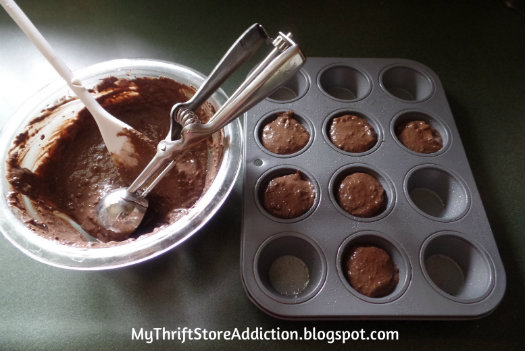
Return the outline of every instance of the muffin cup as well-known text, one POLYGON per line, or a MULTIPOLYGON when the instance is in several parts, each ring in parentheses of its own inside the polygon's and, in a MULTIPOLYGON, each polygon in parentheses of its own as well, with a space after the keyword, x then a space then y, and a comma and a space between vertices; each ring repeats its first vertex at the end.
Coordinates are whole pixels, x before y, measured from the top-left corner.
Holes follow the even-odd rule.
POLYGON ((326 261, 320 248, 315 242, 300 233, 288 232, 283 232, 270 237, 261 245, 255 256, 254 261, 255 276, 262 290, 271 298, 279 302, 287 304, 296 304, 304 302, 312 298, 319 290, 323 284, 326 277, 327 269, 326 261))
POLYGON ((368 114, 355 110, 345 109, 341 109, 333 112, 328 115, 323 122, 322 131, 324 137, 328 145, 329 145, 335 150, 345 155, 357 157, 367 155, 375 151, 379 148, 383 141, 383 131, 380 125, 376 119, 368 114), (365 120, 373 129, 375 133, 377 140, 375 144, 367 150, 362 152, 351 152, 341 149, 335 145, 332 141, 330 137, 330 129, 334 118, 343 116, 345 115, 351 115, 359 117, 365 120))
POLYGON ((273 111, 265 115, 259 120, 255 129, 254 130, 255 136, 255 140, 258 146, 265 152, 275 157, 281 158, 285 158, 297 156, 306 151, 313 141, 315 136, 315 130, 308 118, 301 116, 301 114, 294 111, 294 119, 299 123, 306 129, 310 136, 308 141, 306 145, 298 151, 288 154, 278 154, 273 152, 269 150, 262 144, 262 140, 263 130, 266 125, 270 123, 276 119, 278 114, 285 112, 290 110, 281 110, 273 111))
POLYGON ((457 220, 466 214, 470 207, 471 196, 465 183, 459 176, 448 170, 443 167, 432 164, 416 166, 414 169, 410 170, 406 176, 404 184, 404 191, 410 205, 419 213, 436 221, 449 222, 457 220))
POLYGON ((375 169, 369 165, 356 163, 348 166, 343 166, 335 172, 331 178, 328 186, 330 198, 337 211, 343 215, 353 220, 363 222, 373 222, 381 219, 388 215, 392 210, 396 202, 396 194, 391 180, 383 173, 375 169), (342 208, 338 201, 337 190, 339 186, 345 177, 356 172, 366 173, 374 177, 380 183, 384 190, 385 197, 386 199, 382 209, 378 213, 371 217, 360 217, 351 214, 342 208))
POLYGON ((372 84, 370 78, 363 72, 353 67, 343 64, 336 64, 325 68, 320 73, 317 80, 318 85, 322 92, 331 98, 341 101, 345 101, 352 102, 364 99, 370 92, 372 88, 372 84))
POLYGON ((471 240, 465 238, 466 235, 455 232, 445 232, 434 233, 424 242, 421 249, 420 262, 425 278, 434 289, 444 296, 452 300, 463 303, 472 303, 480 301, 492 291, 495 279, 493 264, 490 258, 482 248, 471 240))
POLYGON ((421 102, 429 98, 434 91, 434 85, 432 80, 428 75, 413 67, 402 65, 395 65, 388 67, 381 73, 379 78, 381 87, 391 96, 402 101, 413 102, 421 102))
POLYGON ((308 90, 310 86, 309 76, 306 75, 303 71, 299 70, 298 72, 287 81, 275 90, 267 99, 273 102, 280 103, 289 103, 297 100, 304 96, 308 90))
POLYGON ((303 169, 284 165, 270 169, 266 172, 257 180, 254 191, 255 191, 255 200, 260 212, 272 220, 277 222, 286 223, 292 223, 304 220, 314 212, 319 202, 320 194, 320 189, 313 175, 303 169), (293 174, 298 171, 302 173, 303 177, 307 180, 314 186, 315 198, 313 203, 309 210, 299 216, 290 218, 280 218, 270 213, 263 205, 263 198, 264 192, 269 182, 273 179, 277 177, 293 174))
POLYGON ((391 135, 399 146, 408 152, 418 156, 426 156, 430 157, 439 155, 447 151, 447 149, 451 146, 452 142, 451 134, 446 126, 439 118, 430 116, 430 115, 424 112, 415 110, 405 110, 395 116, 392 121, 390 128, 391 135), (410 149, 401 142, 398 137, 397 129, 401 124, 411 121, 423 121, 427 123, 439 133, 442 140, 442 146, 438 151, 431 153, 421 153, 410 149))
POLYGON ((336 266, 338 274, 343 284, 352 294, 365 301, 371 303, 389 303, 399 298, 407 290, 411 277, 411 266, 407 255, 400 245, 391 238, 381 232, 373 231, 363 231, 352 234, 340 245, 337 253, 336 266), (398 271, 398 282, 392 291, 384 296, 378 297, 369 297, 357 291, 349 282, 346 276, 346 261, 351 249, 360 246, 374 246, 384 250, 389 254, 398 271))

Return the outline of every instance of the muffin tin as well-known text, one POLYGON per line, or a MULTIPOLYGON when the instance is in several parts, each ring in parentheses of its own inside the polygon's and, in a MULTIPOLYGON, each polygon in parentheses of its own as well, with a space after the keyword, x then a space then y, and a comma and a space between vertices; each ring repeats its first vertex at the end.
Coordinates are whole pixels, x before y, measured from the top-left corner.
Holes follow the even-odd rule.
POLYGON ((244 125, 246 135, 241 269, 243 282, 248 296, 259 308, 273 316, 286 319, 463 319, 480 317, 491 312, 503 298, 506 282, 504 268, 440 80, 432 70, 414 60, 398 59, 310 58, 293 79, 245 114, 244 125), (344 255, 355 245, 377 246, 388 252, 399 270, 399 283, 390 294, 376 299, 362 295, 351 287, 344 274, 344 255), (300 170, 317 190, 313 207, 300 217, 289 219, 276 218, 267 212, 261 202, 261 194, 268 181, 276 176, 293 173, 300 170), (385 190, 387 200, 382 212, 371 218, 355 217, 344 211, 337 202, 334 190, 343 177, 356 170, 375 175, 385 190), (310 142, 301 150, 291 155, 277 155, 266 150, 259 141, 262 128, 279 112, 292 110, 310 133, 310 142), (327 133, 332 118, 347 113, 364 117, 374 129, 378 138, 376 145, 363 153, 350 153, 340 150, 331 143, 327 133), (425 120, 441 134, 443 147, 433 154, 421 154, 407 149, 396 137, 395 126, 409 119, 425 120), (286 279, 290 279, 290 290, 286 288, 286 279))

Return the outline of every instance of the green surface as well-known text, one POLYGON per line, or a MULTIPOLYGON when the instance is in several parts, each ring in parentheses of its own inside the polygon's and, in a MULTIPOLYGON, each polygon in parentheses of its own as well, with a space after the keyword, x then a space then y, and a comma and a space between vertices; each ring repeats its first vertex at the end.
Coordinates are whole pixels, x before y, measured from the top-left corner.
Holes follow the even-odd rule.
MULTIPOLYGON (((403 57, 422 62, 438 73, 445 88, 507 272, 507 292, 501 304, 490 316, 475 321, 372 321, 294 322, 277 320, 258 310, 244 294, 239 269, 241 188, 239 182, 230 199, 204 230, 176 249, 148 263, 108 272, 77 272, 48 267, 25 256, 4 239, 0 237, 0 350, 191 349, 318 349, 519 350, 525 347, 524 228, 525 44, 523 13, 506 8, 503 1, 324 1, 313 4, 303 1, 272 2, 140 1, 19 1, 21 6, 74 69, 107 59, 131 57, 152 58, 178 62, 208 73, 233 40, 251 23, 259 21, 273 34, 278 30, 291 31, 308 56, 375 57, 403 57), (399 340, 394 342, 353 341, 346 344, 302 341, 270 341, 160 342, 148 344, 131 340, 131 329, 163 327, 173 330, 182 327, 224 330, 247 327, 264 329, 301 330, 305 327, 326 330, 399 330, 399 340)), ((35 91, 56 76, 7 16, 0 10, 0 120, 4 120, 35 91)), ((237 76, 225 86, 230 94, 242 77, 237 76)))

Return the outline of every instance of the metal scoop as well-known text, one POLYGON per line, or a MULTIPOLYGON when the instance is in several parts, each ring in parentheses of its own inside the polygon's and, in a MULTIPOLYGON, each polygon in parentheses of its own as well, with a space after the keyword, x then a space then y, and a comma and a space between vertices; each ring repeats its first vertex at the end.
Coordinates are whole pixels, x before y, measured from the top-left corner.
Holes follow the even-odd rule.
POLYGON ((267 96, 294 75, 304 62, 305 58, 297 44, 291 40, 291 34, 280 33, 274 40, 270 39, 262 26, 255 23, 235 42, 216 67, 202 86, 188 102, 174 105, 171 112, 171 126, 167 137, 158 144, 156 154, 143 171, 128 188, 121 188, 107 194, 98 204, 98 221, 103 227, 116 233, 121 240, 123 236, 131 234, 140 224, 148 207, 147 195, 159 182, 175 164, 175 157, 192 145, 220 129, 267 96), (208 123, 202 125, 194 112, 239 66, 262 46, 264 42, 270 42, 273 47, 271 51, 213 116, 208 123))

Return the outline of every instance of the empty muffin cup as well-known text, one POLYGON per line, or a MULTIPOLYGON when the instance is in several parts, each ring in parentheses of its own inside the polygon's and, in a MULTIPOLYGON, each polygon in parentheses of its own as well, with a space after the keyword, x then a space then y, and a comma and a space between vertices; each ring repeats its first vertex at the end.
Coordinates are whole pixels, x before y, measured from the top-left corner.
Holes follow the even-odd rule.
POLYGON ((262 117, 257 124, 255 128, 255 141, 261 149, 275 157, 293 157, 305 151, 312 142, 314 137, 314 129, 309 120, 292 110, 282 110, 273 112, 262 117))
POLYGON ((395 242, 386 235, 382 233, 374 231, 362 231, 351 235, 343 241, 338 250, 336 267, 340 278, 344 286, 353 294, 359 298, 368 302, 375 303, 385 303, 393 301, 399 298, 407 290, 411 275, 411 268, 408 257, 399 244, 395 242), (351 282, 348 263, 352 254, 356 252, 356 249, 375 249, 374 257, 368 257, 361 260, 358 273, 365 275, 360 280, 360 286, 353 286, 351 282), (367 291, 369 286, 373 286, 377 292, 382 291, 375 297, 365 295, 363 292, 367 291), (384 273, 385 265, 393 265, 394 271, 387 274, 388 278, 387 282, 384 273), (375 255, 379 252, 389 258, 390 263, 380 262, 385 258, 375 255), (374 265, 367 268, 367 264, 374 265))
POLYGON ((270 100, 274 102, 282 103, 294 101, 300 98, 308 91, 310 83, 305 73, 300 70, 286 82, 276 89, 268 98, 270 100))
POLYGON ((448 222, 456 220, 462 217, 466 213, 470 206, 470 196, 464 181, 458 176, 447 170, 437 165, 423 165, 414 168, 408 172, 404 184, 404 190, 409 202, 416 211, 432 219, 444 222, 448 222))
POLYGON ((434 156, 440 154, 446 150, 450 144, 450 134, 445 126, 440 120, 420 111, 404 111, 393 118, 391 125, 391 134, 400 146, 409 152, 414 153, 420 156, 434 156))
POLYGON ((464 238, 462 234, 451 232, 439 232, 429 237, 422 246, 420 258, 420 263, 425 277, 432 287, 445 297, 459 302, 468 303, 480 301, 490 293, 494 284, 494 274, 493 265, 485 251, 476 244, 464 238))
POLYGON ((321 250, 315 242, 299 233, 285 232, 274 235, 266 240, 260 247, 256 253, 254 265, 256 280, 264 292, 273 299, 283 303, 293 304, 303 302, 311 298, 318 292, 326 277, 326 262, 321 250))
POLYGON ((388 94, 404 101, 420 102, 430 97, 434 90, 434 87, 432 81, 429 76, 411 67, 395 65, 395 66, 389 67, 380 74, 380 85, 388 94))
POLYGON ((383 138, 383 134, 379 123, 372 117, 359 111, 343 109, 335 111, 326 117, 323 123, 322 131, 327 143, 337 151, 352 156, 361 156, 374 152, 380 145, 383 138))
POLYGON ((319 187, 311 174, 301 169, 289 166, 280 166, 269 170, 260 177, 255 186, 255 195, 256 203, 261 212, 275 221, 286 223, 290 223, 302 220, 309 216, 315 209, 319 200, 319 187))
POLYGON ((339 212, 353 220, 368 222, 376 221, 384 217, 390 213, 395 203, 395 192, 391 180, 384 174, 367 165, 358 163, 348 166, 344 166, 335 172, 329 183, 330 197, 334 205, 339 212), (356 194, 351 193, 354 188, 356 194), (348 198, 348 204, 346 204, 346 198, 348 198))
POLYGON ((359 70, 349 66, 339 65, 331 66, 321 71, 318 77, 318 84, 321 90, 327 95, 337 100, 350 101, 355 101, 363 99, 370 93, 372 86, 370 78, 359 70))

